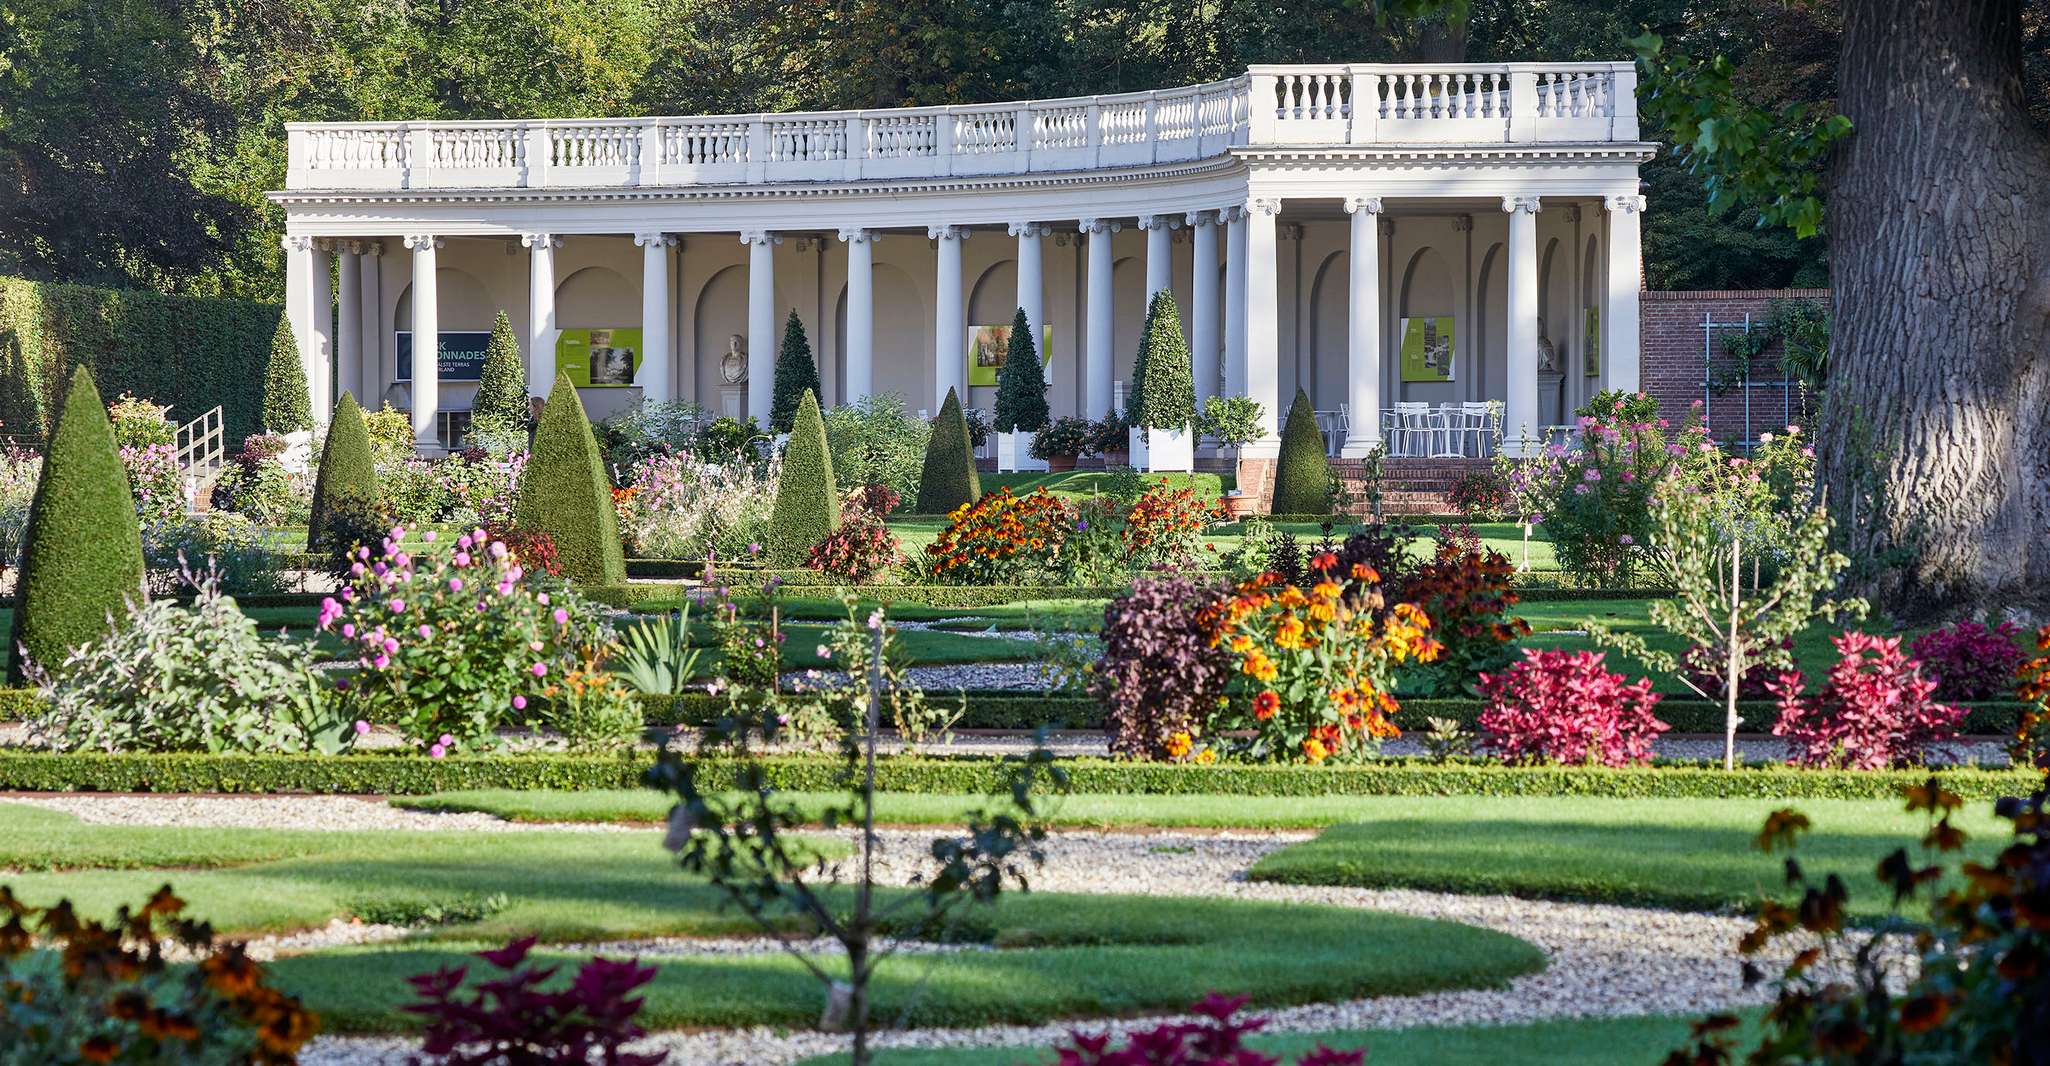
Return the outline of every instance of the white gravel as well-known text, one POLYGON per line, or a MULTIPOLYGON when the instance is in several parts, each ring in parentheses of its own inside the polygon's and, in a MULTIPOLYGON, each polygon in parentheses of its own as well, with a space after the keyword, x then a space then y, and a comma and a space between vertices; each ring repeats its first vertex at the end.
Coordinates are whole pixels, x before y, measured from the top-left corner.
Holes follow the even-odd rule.
POLYGON ((373 797, 296 795, 224 796, 169 794, 0 794, 0 801, 64 812, 90 824, 313 830, 511 831, 547 830, 589 832, 632 832, 632 827, 591 823, 540 824, 512 822, 484 813, 443 813, 397 808, 373 797))

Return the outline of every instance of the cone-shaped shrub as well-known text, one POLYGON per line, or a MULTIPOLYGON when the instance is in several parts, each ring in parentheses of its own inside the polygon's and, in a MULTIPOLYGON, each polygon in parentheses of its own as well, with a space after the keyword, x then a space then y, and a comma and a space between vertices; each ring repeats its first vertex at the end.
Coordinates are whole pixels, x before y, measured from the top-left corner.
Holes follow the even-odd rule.
POLYGON ((1135 359, 1132 399, 1129 405, 1130 423, 1133 427, 1172 431, 1188 429, 1195 420, 1195 397, 1191 358, 1179 319, 1178 309, 1171 291, 1162 289, 1153 296, 1144 326, 1140 349, 1135 359))
POLYGON ((815 395, 807 389, 800 397, 782 464, 766 547, 768 565, 780 568, 802 568, 812 547, 829 537, 839 525, 840 513, 838 496, 823 419, 815 395))
POLYGON ((616 584, 625 582, 624 557, 610 485, 593 429, 574 386, 566 375, 559 376, 546 403, 535 436, 532 453, 522 473, 515 513, 515 525, 530 531, 546 533, 553 541, 562 575, 579 584, 616 584))
POLYGON ((56 669, 72 649, 105 635, 110 617, 118 623, 127 616, 127 604, 145 599, 143 557, 136 509, 105 406, 88 370, 76 368, 59 408, 26 526, 16 605, 8 647, 12 654, 9 679, 18 685, 24 678, 24 654, 44 669, 56 669))
POLYGON ((1005 361, 998 375, 998 390, 994 409, 993 428, 998 432, 1035 432, 1046 425, 1051 415, 1046 398, 1047 385, 1027 314, 1021 306, 1015 314, 1005 361))
POLYGON ((327 547, 331 516, 339 510, 375 506, 381 493, 363 411, 352 395, 345 391, 335 409, 316 472, 307 538, 309 551, 327 547))
POLYGON ((980 498, 981 490, 968 427, 956 391, 950 388, 937 418, 928 444, 914 514, 946 514, 965 503, 971 503, 980 498))
POLYGON ((802 396, 810 392, 815 398, 821 390, 821 383, 806 332, 797 312, 793 309, 788 317, 775 369, 770 420, 772 431, 779 433, 789 433, 802 396))
POLYGON ((1276 514, 1327 514, 1330 508, 1330 470, 1323 437, 1317 426, 1312 405, 1307 393, 1300 387, 1286 417, 1276 469, 1271 511, 1276 514))
POLYGON ((472 407, 473 420, 480 422, 490 420, 502 427, 523 425, 529 413, 526 370, 513 328, 506 313, 502 310, 497 313, 492 330, 472 407))
POLYGON ((274 336, 266 368, 261 415, 264 428, 270 433, 281 434, 312 430, 313 417, 305 372, 289 319, 281 314, 274 336))

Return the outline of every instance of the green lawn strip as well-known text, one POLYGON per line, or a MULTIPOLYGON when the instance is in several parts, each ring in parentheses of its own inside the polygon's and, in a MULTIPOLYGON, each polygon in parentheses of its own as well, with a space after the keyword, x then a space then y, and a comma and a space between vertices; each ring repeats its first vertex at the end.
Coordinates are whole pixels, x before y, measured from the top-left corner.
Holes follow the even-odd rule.
MULTIPOLYGON (((1914 847, 1927 823, 1895 802, 1809 799, 1800 801, 1559 798, 1537 801, 1477 797, 1389 803, 1377 816, 1328 829, 1317 838, 1270 854, 1252 868, 1252 879, 1287 883, 1405 888, 1703 910, 1746 909, 1763 894, 1783 892, 1783 855, 1766 855, 1751 845, 1767 813, 1790 804, 1811 818, 1817 830, 1804 837, 1797 855, 1812 876, 1836 872, 1852 888, 1850 911, 1863 920, 1887 913, 1890 896, 1872 877, 1878 861, 1898 846, 1914 847)), ((1987 802, 1970 803, 1954 822, 1972 835, 1965 856, 1985 861, 2006 839, 1987 802)))
POLYGON ((0 801, 0 871, 37 871, 104 868, 134 869, 160 867, 215 868, 296 857, 332 851, 338 844, 336 835, 312 831, 249 829, 226 835, 216 830, 149 826, 85 825, 68 813, 0 801))
MULTIPOLYGON (((1568 1019, 1514 1025, 1425 1027, 1390 1030, 1351 1030, 1254 1036, 1245 1045, 1288 1062, 1321 1044, 1343 1051, 1366 1047, 1371 1066, 1656 1066, 1669 1050, 1685 1045, 1693 1019, 1668 1016, 1568 1019)), ((1055 1056, 1046 1048, 884 1050, 876 1054, 876 1066, 1051 1066, 1055 1056)), ((845 1054, 804 1059, 797 1066, 846 1066, 850 1059, 845 1054)), ((1751 1012, 1739 1041, 1755 1033, 1755 1012, 1751 1012)), ((1257 1002, 1247 1010, 1258 1012, 1257 1002)))

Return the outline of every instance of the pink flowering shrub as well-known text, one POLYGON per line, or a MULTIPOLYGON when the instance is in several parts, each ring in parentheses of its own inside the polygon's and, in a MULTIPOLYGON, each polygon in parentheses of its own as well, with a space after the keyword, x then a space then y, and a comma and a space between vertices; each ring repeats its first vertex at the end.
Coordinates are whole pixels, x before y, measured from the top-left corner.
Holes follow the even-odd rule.
MULTIPOLYGON (((1205 1022, 1165 1023, 1150 1030, 1131 1033, 1123 1047, 1112 1047, 1110 1035, 1073 1034, 1070 1045, 1057 1048, 1057 1066, 1280 1066, 1281 1060, 1243 1047, 1244 1037, 1264 1027, 1265 1018, 1240 1019, 1236 1017, 1248 997, 1228 997, 1213 992, 1191 1008, 1205 1022)), ((1362 1066, 1366 1061, 1365 1050, 1339 1051, 1321 1045, 1296 1060, 1296 1066, 1362 1066)))
POLYGON ((145 446, 123 447, 118 452, 128 473, 140 523, 146 527, 180 520, 187 511, 183 493, 183 479, 174 447, 169 444, 150 444, 145 446))
POLYGON ((1647 678, 1627 684, 1622 675, 1604 669, 1602 652, 1524 649, 1524 660, 1501 672, 1480 674, 1480 696, 1486 705, 1477 722, 1484 744, 1510 762, 1619 766, 1650 760, 1655 737, 1671 728, 1652 714, 1659 699, 1647 678))
POLYGON ((1912 656, 1921 662, 1925 674, 1936 683, 1935 696, 1948 700, 1981 700, 2014 698, 2018 673, 2027 655, 2014 639, 2020 630, 2014 622, 2003 622, 1991 629, 1974 621, 1962 621, 1957 624, 1922 635, 1912 643, 1912 656))
POLYGON ((1772 686, 1781 711, 1772 733, 1790 740, 1792 761, 1805 766, 1868 769, 1921 763, 1932 749, 1955 738, 1964 710, 1934 701, 1937 682, 1923 675, 1918 662, 1902 651, 1900 638, 1883 638, 1852 630, 1832 639, 1842 658, 1830 669, 1822 691, 1811 697, 1804 694, 1805 680, 1797 671, 1783 674, 1772 686))
POLYGON ((360 719, 394 722, 408 739, 437 758, 457 750, 496 747, 498 729, 509 725, 542 726, 542 699, 570 672, 583 672, 613 640, 603 618, 566 587, 546 584, 527 573, 502 542, 489 539, 482 530, 462 536, 444 549, 429 531, 417 556, 403 544, 404 528, 394 527, 377 552, 360 547, 341 591, 322 601, 318 627, 338 634, 352 652, 357 672, 343 688, 360 719))
POLYGON ((901 501, 900 495, 888 485, 872 484, 848 493, 843 504, 841 525, 811 549, 805 565, 809 569, 851 582, 864 582, 895 565, 900 559, 898 540, 886 525, 886 517, 901 501))

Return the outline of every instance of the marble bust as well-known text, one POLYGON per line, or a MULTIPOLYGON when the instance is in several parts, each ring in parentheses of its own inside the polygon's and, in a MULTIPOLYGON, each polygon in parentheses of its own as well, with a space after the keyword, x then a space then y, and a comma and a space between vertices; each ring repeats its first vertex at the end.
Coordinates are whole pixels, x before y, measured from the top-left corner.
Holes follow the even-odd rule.
POLYGON ((732 333, 729 337, 729 349, 721 358, 719 369, 722 382, 727 385, 739 385, 747 380, 747 360, 742 335, 732 333))

